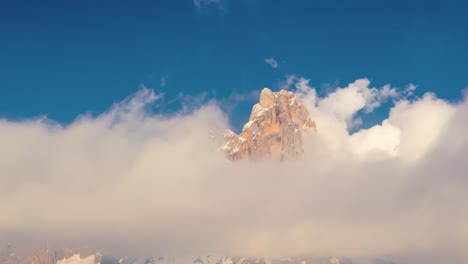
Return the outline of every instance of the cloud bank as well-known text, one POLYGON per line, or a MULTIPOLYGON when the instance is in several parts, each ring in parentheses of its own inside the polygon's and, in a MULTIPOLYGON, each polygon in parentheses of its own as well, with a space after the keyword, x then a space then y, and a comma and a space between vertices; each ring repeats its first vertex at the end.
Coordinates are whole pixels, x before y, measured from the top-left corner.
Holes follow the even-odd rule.
POLYGON ((468 179, 466 175, 468 168, 468 101, 448 102, 430 93, 417 97, 408 97, 416 88, 412 84, 405 90, 389 87, 371 87, 368 79, 360 79, 321 98, 305 78, 291 76, 287 83, 305 103, 317 124, 318 131, 304 136, 305 155, 298 160, 289 162, 228 162, 218 148, 216 132, 228 126, 228 118, 213 101, 192 110, 169 116, 149 112, 146 108, 161 97, 146 87, 98 116, 82 115, 66 127, 45 118, 17 121, 0 119, 0 239, 19 234, 59 241, 92 242, 99 247, 114 246, 164 254, 179 254, 207 252, 228 255, 280 257, 301 255, 363 257, 391 256, 398 263, 466 263, 468 238, 468 179), (395 103, 381 124, 349 134, 358 119, 358 113, 372 111, 389 99, 395 103))

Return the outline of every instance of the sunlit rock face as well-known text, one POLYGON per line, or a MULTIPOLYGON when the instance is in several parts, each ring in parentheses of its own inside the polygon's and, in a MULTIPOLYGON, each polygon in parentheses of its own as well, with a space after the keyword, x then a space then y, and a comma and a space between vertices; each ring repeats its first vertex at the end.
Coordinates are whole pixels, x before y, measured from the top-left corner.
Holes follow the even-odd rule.
POLYGON ((264 88, 261 93, 259 103, 254 105, 252 111, 249 122, 245 124, 240 136, 229 130, 225 134, 223 148, 228 159, 233 160, 253 160, 266 159, 283 160, 294 159, 303 154, 302 133, 316 130, 316 123, 311 119, 307 110, 303 103, 291 92, 284 90, 277 92, 272 92, 269 88, 264 88))

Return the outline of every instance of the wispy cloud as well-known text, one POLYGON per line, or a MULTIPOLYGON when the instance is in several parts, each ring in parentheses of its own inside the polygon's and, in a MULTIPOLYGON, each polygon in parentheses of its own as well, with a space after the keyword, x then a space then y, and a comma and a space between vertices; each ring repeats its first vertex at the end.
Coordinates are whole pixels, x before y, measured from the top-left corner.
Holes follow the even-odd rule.
POLYGON ((228 0, 193 0, 193 2, 198 11, 203 12, 201 13, 206 13, 210 7, 212 7, 219 11, 226 11, 226 1, 228 0))
POLYGON ((278 62, 273 58, 268 58, 264 60, 265 62, 266 63, 272 67, 273 68, 278 68, 279 66, 278 62))

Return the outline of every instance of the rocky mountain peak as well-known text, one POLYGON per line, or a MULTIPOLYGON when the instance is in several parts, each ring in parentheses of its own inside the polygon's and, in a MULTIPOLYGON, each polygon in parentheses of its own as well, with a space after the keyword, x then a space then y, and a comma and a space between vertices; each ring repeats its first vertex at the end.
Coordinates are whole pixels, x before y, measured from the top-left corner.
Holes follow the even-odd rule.
POLYGON ((316 130, 316 123, 311 119, 307 110, 303 103, 291 92, 284 90, 277 92, 272 92, 269 88, 264 88, 260 94, 259 103, 254 104, 249 120, 244 126, 242 131, 239 135, 229 130, 225 134, 223 148, 228 159, 233 160, 245 160, 270 159, 281 160, 294 159, 303 154, 302 133, 316 130))

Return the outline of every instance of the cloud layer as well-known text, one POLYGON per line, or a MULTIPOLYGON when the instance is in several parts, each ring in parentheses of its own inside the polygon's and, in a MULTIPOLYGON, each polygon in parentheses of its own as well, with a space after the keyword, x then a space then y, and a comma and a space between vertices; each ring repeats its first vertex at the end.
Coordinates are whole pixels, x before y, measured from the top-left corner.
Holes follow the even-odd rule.
POLYGON ((295 162, 228 162, 217 148, 217 131, 228 127, 228 119, 214 101, 193 110, 170 116, 151 113, 145 109, 161 97, 145 88, 98 116, 82 115, 71 124, 63 126, 45 118, 20 121, 0 119, 0 238, 20 234, 60 241, 91 242, 102 248, 110 245, 168 254, 210 252, 229 255, 276 256, 308 255, 361 257, 390 256, 401 263, 467 263, 468 257, 465 247, 468 243, 468 179, 466 175, 468 168, 468 101, 450 103, 429 93, 421 97, 408 97, 416 89, 413 84, 402 90, 388 86, 371 88, 368 79, 360 79, 321 98, 303 77, 293 76, 286 82, 304 102, 317 123, 318 132, 305 135, 305 155, 295 162), (386 119, 376 126, 349 134, 360 113, 371 112, 387 100, 395 101, 386 119))

